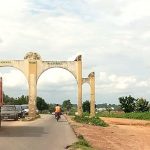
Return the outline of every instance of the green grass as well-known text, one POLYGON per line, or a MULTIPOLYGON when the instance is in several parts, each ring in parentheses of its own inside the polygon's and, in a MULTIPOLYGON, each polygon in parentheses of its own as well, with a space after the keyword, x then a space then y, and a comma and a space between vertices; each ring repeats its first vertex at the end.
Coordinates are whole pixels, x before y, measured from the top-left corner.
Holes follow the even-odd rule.
POLYGON ((111 114, 104 112, 106 113, 99 113, 95 116, 100 117, 105 117, 120 118, 124 118, 133 119, 146 120, 150 120, 150 112, 139 112, 125 113, 117 114, 119 113, 109 113, 111 114))
POLYGON ((88 124, 92 125, 101 126, 105 127, 109 125, 107 124, 102 120, 98 117, 92 117, 86 116, 82 115, 84 116, 75 116, 74 119, 76 122, 88 124))
POLYGON ((69 150, 94 150, 91 146, 84 138, 82 135, 79 135, 78 137, 78 141, 73 144, 69 147, 69 150))

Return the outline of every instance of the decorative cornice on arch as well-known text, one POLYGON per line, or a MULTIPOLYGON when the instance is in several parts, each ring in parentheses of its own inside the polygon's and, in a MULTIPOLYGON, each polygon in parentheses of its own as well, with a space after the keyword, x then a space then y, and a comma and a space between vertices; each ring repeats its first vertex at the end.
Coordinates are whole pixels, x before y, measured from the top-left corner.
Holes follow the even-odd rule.
POLYGON ((41 60, 41 56, 37 53, 33 52, 29 52, 25 55, 24 59, 35 60, 41 60))
POLYGON ((88 76, 90 78, 91 77, 95 77, 95 72, 91 72, 88 76))
POLYGON ((75 59, 74 61, 82 61, 82 55, 78 55, 75 59))

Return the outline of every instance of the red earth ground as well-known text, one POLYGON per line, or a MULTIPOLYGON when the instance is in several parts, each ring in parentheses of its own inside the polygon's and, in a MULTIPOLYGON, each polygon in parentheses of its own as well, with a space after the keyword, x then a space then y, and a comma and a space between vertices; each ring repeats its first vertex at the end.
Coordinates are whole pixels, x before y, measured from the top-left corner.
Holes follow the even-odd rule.
POLYGON ((101 127, 83 124, 77 123, 73 121, 72 120, 71 118, 67 116, 67 118, 72 127, 77 135, 82 134, 84 137, 92 146, 94 148, 97 150, 150 150, 150 121, 135 120, 131 119, 111 118, 100 118, 109 124, 109 127, 101 127))

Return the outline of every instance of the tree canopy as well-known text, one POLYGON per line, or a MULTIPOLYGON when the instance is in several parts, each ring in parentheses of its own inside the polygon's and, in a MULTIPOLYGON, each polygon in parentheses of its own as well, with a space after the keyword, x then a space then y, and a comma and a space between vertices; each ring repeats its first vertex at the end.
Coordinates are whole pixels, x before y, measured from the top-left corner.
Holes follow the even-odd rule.
POLYGON ((138 112, 142 112, 149 111, 150 108, 149 103, 146 99, 142 98, 138 98, 136 99, 130 96, 126 97, 128 96, 124 97, 120 97, 119 100, 119 101, 121 105, 120 105, 123 110, 125 113, 130 112, 136 111, 138 112))
POLYGON ((87 99, 85 102, 83 102, 82 106, 83 112, 87 112, 90 113, 90 103, 87 99))
POLYGON ((120 105, 123 110, 125 113, 132 112, 134 111, 135 107, 135 101, 136 99, 132 97, 129 95, 130 96, 123 97, 119 97, 119 101, 121 105, 120 105))
POLYGON ((65 110, 70 111, 72 106, 71 101, 69 100, 64 100, 62 106, 65 110))
POLYGON ((49 105, 47 104, 43 98, 39 97, 37 97, 37 106, 38 110, 43 111, 44 110, 48 110, 49 109, 49 105))
POLYGON ((8 104, 12 105, 10 104, 15 105, 28 104, 28 96, 21 95, 23 96, 17 98, 9 97, 7 94, 6 96, 3 92, 3 98, 4 104, 8 104))
POLYGON ((149 110, 149 102, 147 101, 145 100, 147 99, 139 98, 136 100, 135 106, 135 110, 139 112, 144 112, 149 110))

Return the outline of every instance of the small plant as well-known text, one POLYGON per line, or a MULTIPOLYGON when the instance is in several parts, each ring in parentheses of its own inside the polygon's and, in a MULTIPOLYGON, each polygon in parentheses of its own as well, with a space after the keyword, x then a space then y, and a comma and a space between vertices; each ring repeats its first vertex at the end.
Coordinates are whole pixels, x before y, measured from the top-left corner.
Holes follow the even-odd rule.
POLYGON ((82 135, 78 135, 78 141, 73 144, 67 148, 69 148, 69 150, 75 150, 79 149, 84 150, 94 150, 88 142, 89 141, 86 141, 82 135))

